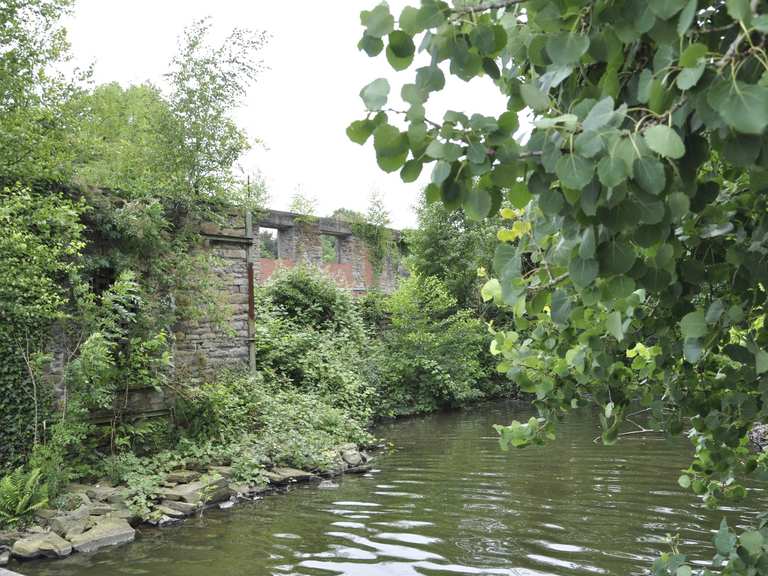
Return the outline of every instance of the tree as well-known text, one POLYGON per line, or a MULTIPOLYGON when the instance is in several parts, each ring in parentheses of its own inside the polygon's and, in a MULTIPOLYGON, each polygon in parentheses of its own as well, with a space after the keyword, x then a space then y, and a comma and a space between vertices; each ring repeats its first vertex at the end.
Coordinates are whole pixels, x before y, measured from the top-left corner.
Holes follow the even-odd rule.
POLYGON ((424 277, 431 276, 441 279, 449 291, 456 299, 459 307, 479 310, 483 306, 480 296, 478 270, 491 268, 497 233, 500 227, 500 219, 494 218, 478 221, 468 219, 462 210, 449 210, 441 203, 427 203, 423 197, 417 208, 418 220, 418 228, 407 232, 406 239, 409 256, 407 261, 409 269, 424 277))
MULTIPOLYGON (((675 435, 690 427, 696 451, 691 467, 679 480, 711 504, 746 494, 737 478, 768 473, 766 456, 748 451, 747 431, 768 414, 768 330, 764 330, 768 279, 767 196, 768 58, 764 49, 768 23, 764 2, 741 0, 588 1, 500 0, 449 5, 439 0, 422 0, 420 7, 405 7, 396 22, 385 3, 360 14, 365 31, 358 47, 374 57, 382 53, 397 71, 413 64, 417 44, 430 57, 401 92, 408 108, 400 113, 387 107, 390 85, 385 79, 375 80, 360 92, 369 114, 348 127, 348 137, 362 145, 372 136, 379 167, 412 182, 427 163, 433 166, 427 197, 480 219, 498 211, 504 197, 515 207, 501 212, 510 225, 495 252, 493 277, 483 289, 484 297, 512 308, 518 330, 497 332, 493 349, 504 372, 524 389, 535 393, 540 418, 499 428, 503 445, 522 446, 554 438, 553 421, 572 407, 596 402, 601 408, 604 444, 616 443, 627 406, 638 398, 650 411, 653 427, 675 435), (439 121, 426 116, 429 95, 445 87, 445 70, 465 81, 492 82, 508 100, 507 109, 492 117, 466 111, 450 111, 439 121), (533 115, 533 132, 528 142, 517 141, 518 114, 527 108, 533 115), (402 115, 407 129, 391 119, 402 115)), ((733 535, 724 524, 716 538, 715 566, 728 574, 766 573, 763 544, 768 536, 763 519, 757 529, 733 535)), ((654 566, 656 574, 692 574, 683 555, 665 555, 654 566)))
POLYGON ((77 91, 76 84, 54 71, 54 65, 66 58, 68 47, 65 30, 58 25, 59 19, 69 11, 73 0, 6 0, 0 6, 0 185, 12 185, 17 181, 66 180, 71 177, 71 165, 79 153, 74 129, 76 117, 66 104, 77 91))
POLYGON ((232 111, 240 105, 248 87, 263 68, 262 61, 253 59, 255 55, 267 42, 267 33, 235 28, 219 47, 212 47, 206 43, 210 28, 209 20, 200 20, 187 29, 167 79, 171 86, 170 105, 177 122, 173 155, 183 180, 182 193, 177 200, 185 205, 192 199, 203 199, 222 194, 234 186, 232 167, 250 146, 246 135, 235 123, 231 116, 232 111))

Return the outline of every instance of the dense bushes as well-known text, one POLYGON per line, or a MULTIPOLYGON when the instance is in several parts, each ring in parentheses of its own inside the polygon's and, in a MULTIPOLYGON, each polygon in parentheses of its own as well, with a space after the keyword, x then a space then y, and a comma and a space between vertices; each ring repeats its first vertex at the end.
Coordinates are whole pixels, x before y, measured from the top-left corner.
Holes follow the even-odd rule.
POLYGON ((491 379, 491 363, 487 351, 488 329, 471 311, 458 309, 456 299, 450 295, 444 283, 434 277, 413 276, 402 283, 396 292, 377 306, 370 301, 366 303, 367 317, 376 319, 380 341, 376 345, 375 363, 378 386, 378 404, 380 413, 387 415, 430 411, 443 407, 459 406, 497 392, 491 379), (383 310, 387 320, 383 323, 377 310, 383 310))

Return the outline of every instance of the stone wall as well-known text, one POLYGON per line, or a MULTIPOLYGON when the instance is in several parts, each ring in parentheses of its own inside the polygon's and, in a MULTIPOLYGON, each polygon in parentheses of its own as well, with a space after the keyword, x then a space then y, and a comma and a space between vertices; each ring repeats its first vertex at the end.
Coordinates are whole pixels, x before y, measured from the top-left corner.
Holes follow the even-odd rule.
MULTIPOLYGON (((221 261, 217 271, 229 308, 229 319, 223 326, 210 321, 180 324, 175 331, 174 363, 178 374, 189 379, 200 379, 222 368, 242 368, 253 364, 250 340, 253 329, 252 284, 266 282, 277 269, 303 265, 313 266, 323 271, 340 286, 356 294, 360 294, 375 288, 388 293, 395 289, 399 273, 390 257, 386 258, 380 274, 375 273, 370 261, 366 241, 355 236, 346 221, 330 218, 318 218, 310 221, 293 213, 277 211, 266 211, 258 214, 234 215, 222 226, 204 225, 201 230, 204 240, 204 248, 213 252, 221 261), (260 226, 277 229, 278 259, 260 258, 258 240, 260 226), (338 262, 327 263, 323 261, 322 234, 337 237, 338 262)), ((395 238, 399 240, 399 232, 392 231, 395 238)))

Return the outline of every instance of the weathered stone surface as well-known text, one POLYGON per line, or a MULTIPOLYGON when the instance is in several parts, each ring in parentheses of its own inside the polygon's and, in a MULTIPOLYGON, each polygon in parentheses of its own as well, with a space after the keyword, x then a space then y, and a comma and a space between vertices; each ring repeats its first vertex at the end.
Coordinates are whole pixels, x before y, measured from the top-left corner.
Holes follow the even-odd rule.
POLYGON ((79 552, 91 552, 104 547, 122 544, 133 541, 135 537, 135 531, 126 520, 115 518, 104 518, 91 529, 79 535, 75 536, 70 540, 75 550, 79 552))
POLYGON ((111 486, 101 485, 97 485, 93 486, 86 487, 86 493, 88 497, 92 500, 96 502, 102 502, 107 500, 111 496, 115 494, 119 489, 111 486))
POLYGON ((182 518, 188 515, 186 513, 171 507, 162 505, 158 505, 156 508, 159 512, 165 516, 172 518, 182 518))
POLYGON ((11 553, 11 549, 6 546, 0 546, 0 566, 4 566, 8 564, 10 560, 11 553))
POLYGON ((179 470, 169 473, 166 477, 167 482, 173 482, 178 484, 183 483, 189 483, 198 480, 200 477, 200 473, 196 471, 192 470, 179 470))
POLYGON ((347 449, 342 451, 341 454, 342 459, 351 467, 357 467, 363 463, 362 457, 356 447, 353 449, 347 449))
POLYGON ((89 506, 89 514, 93 516, 99 516, 108 514, 116 510, 113 505, 106 503, 94 503, 89 506))
POLYGON ((46 508, 36 510, 34 515, 36 520, 41 524, 48 525, 49 521, 61 513, 57 510, 46 508))
POLYGON ((4 546, 9 547, 16 541, 22 538, 24 535, 23 533, 15 530, 9 530, 5 531, 0 531, 0 547, 4 546))
POLYGON ((132 492, 127 488, 123 487, 124 488, 118 488, 113 492, 106 497, 106 502, 113 504, 123 504, 132 496, 132 492))
POLYGON ((40 534, 33 534, 15 542, 12 549, 12 554, 16 557, 22 559, 32 559, 40 557, 53 558, 62 558, 72 554, 72 545, 54 532, 40 534))
POLYGON ((69 540, 72 537, 84 532, 88 526, 88 517, 77 517, 69 515, 52 518, 50 521, 51 530, 60 536, 69 540))
POLYGON ((229 466, 212 466, 208 468, 210 472, 217 474, 229 480, 233 474, 233 468, 229 466))
POLYGON ((176 501, 180 501, 194 504, 201 503, 215 503, 227 499, 230 495, 230 491, 227 484, 227 480, 221 476, 216 475, 209 477, 203 477, 198 481, 186 484, 181 484, 173 488, 162 490, 160 494, 164 499, 176 501))
POLYGON ((267 476, 272 484, 284 484, 290 482, 306 481, 316 477, 315 475, 309 472, 286 467, 276 467, 266 473, 267 476))
POLYGON ((181 501, 164 500, 161 504, 162 507, 168 508, 179 512, 185 515, 190 515, 194 513, 202 506, 198 503, 189 503, 181 501))

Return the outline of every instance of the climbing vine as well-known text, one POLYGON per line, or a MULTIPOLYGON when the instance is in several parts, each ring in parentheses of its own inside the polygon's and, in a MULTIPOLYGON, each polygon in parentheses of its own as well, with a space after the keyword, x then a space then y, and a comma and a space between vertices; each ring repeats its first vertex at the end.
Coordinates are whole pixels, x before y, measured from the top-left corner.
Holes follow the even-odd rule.
POLYGON ((80 217, 83 206, 55 193, 37 194, 21 185, 0 190, 0 462, 5 469, 21 461, 41 434, 42 424, 48 413, 51 398, 40 376, 53 323, 64 317, 69 291, 78 285, 79 255, 84 245, 80 217))
MULTIPOLYGON (((379 167, 412 183, 427 166, 432 170, 426 196, 479 220, 499 211, 503 198, 512 205, 499 212, 509 225, 499 233, 492 278, 483 287, 483 297, 513 311, 515 326, 496 332, 492 351, 500 360, 498 369, 535 397, 540 417, 498 428, 503 445, 520 447, 554 438, 556 419, 571 408, 596 402, 601 411, 604 444, 618 441, 629 403, 642 402, 654 429, 675 435, 689 429, 696 450, 692 465, 678 481, 710 505, 746 494, 738 480, 749 475, 768 476, 766 456, 748 451, 748 430, 768 416, 768 334, 765 324, 768 277, 768 149, 764 132, 768 126, 768 6, 758 0, 566 0, 506 0, 449 4, 436 0, 422 0, 420 7, 406 6, 396 20, 385 3, 360 13, 364 32, 358 47, 372 57, 383 53, 394 70, 407 70, 423 52, 423 63, 400 91, 406 110, 389 106, 390 86, 386 79, 374 80, 359 93, 369 113, 348 127, 348 136, 360 145, 372 138, 379 167), (490 82, 507 98, 507 107, 493 116, 451 109, 440 120, 428 116, 429 97, 446 86, 445 71, 464 81, 490 82)), ((768 532, 763 524, 737 535, 724 525, 717 535, 714 567, 728 574, 766 573, 768 532)), ((693 574, 684 555, 672 553, 655 564, 655 574, 693 574)))

